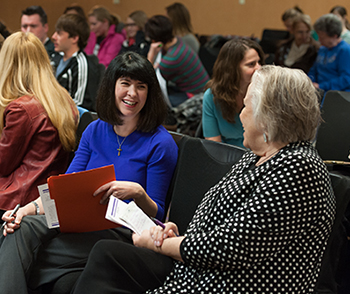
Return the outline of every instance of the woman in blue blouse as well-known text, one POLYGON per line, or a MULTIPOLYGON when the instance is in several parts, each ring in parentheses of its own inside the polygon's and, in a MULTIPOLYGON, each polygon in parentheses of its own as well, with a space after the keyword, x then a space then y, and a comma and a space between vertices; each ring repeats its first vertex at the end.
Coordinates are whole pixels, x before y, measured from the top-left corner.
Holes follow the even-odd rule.
MULTIPOLYGON (((104 192, 100 203, 106 204, 110 195, 128 201, 133 200, 147 215, 163 219, 165 198, 177 160, 177 147, 170 134, 161 126, 166 112, 166 108, 153 67, 149 61, 133 52, 128 52, 115 58, 108 67, 101 84, 97 100, 98 120, 91 123, 83 134, 79 147, 67 173, 82 171, 107 165, 114 164, 117 179, 100 187, 93 195, 104 192)), ((45 214, 40 200, 40 199, 19 209, 14 219, 9 217, 10 210, 4 214, 3 220, 8 222, 0 240, 0 264, 11 264, 16 274, 9 268, 0 271, 0 284, 14 292, 22 294, 27 287, 35 289, 68 273, 82 270, 92 247, 98 239, 116 239, 131 243, 131 231, 125 228, 120 228, 96 232, 77 234, 61 234, 58 229, 47 229, 45 216, 30 216, 37 214, 45 214)))
POLYGON ((243 99, 245 95, 252 76, 256 69, 258 69, 264 61, 264 54, 260 46, 254 41, 247 39, 234 39, 225 43, 220 52, 213 68, 213 78, 208 82, 206 91, 203 98, 203 112, 202 117, 203 133, 205 138, 211 140, 230 144, 243 147, 243 129, 238 115, 243 107, 243 99))

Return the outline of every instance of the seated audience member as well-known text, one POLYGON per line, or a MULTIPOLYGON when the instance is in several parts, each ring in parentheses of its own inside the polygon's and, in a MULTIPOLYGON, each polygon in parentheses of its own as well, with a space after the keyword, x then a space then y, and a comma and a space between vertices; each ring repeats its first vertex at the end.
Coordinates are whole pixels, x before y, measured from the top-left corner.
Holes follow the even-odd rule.
POLYGON ((176 2, 166 7, 166 11, 167 15, 171 22, 173 27, 173 32, 176 37, 181 37, 183 42, 187 45, 195 52, 198 54, 200 46, 200 44, 196 36, 194 35, 191 20, 190 14, 187 8, 181 3, 176 2))
MULTIPOLYGON (((287 30, 291 35, 292 33, 293 19, 297 16, 299 16, 303 14, 303 12, 298 6, 294 6, 296 7, 288 9, 282 14, 282 21, 287 30)), ((313 30, 312 29, 310 33, 312 38, 316 41, 318 41, 318 37, 316 32, 313 30)))
POLYGON ((291 31, 291 38, 283 42, 282 43, 277 50, 275 56, 275 65, 279 65, 288 67, 293 68, 301 69, 307 74, 316 59, 319 45, 311 36, 311 20, 309 16, 304 14, 299 14, 293 18, 292 26, 291 31))
POLYGON ((117 26, 119 22, 117 18, 109 12, 106 8, 100 6, 96 6, 89 12, 88 16, 91 32, 85 51, 89 55, 93 54, 97 56, 99 60, 99 62, 103 64, 107 67, 113 58, 117 56, 122 46, 122 44, 125 38, 123 34, 117 32, 117 26))
POLYGON ((209 79, 209 77, 203 65, 195 52, 181 40, 181 38, 174 37, 171 22, 167 17, 160 15, 156 15, 149 19, 145 26, 146 36, 150 38, 152 42, 148 55, 148 59, 153 63, 155 67, 159 67, 162 76, 168 83, 170 82, 175 85, 168 85, 168 93, 172 106, 176 106, 188 99, 191 95, 200 93, 204 91, 205 86, 209 79), (157 56, 160 51, 162 51, 162 57, 159 64, 154 64, 157 56))
POLYGON ((87 20, 85 13, 82 7, 75 3, 71 4, 70 6, 66 7, 63 14, 76 14, 81 15, 85 19, 87 20))
MULTIPOLYGON (((133 52, 128 52, 113 59, 102 80, 97 102, 97 112, 100 119, 91 123, 84 132, 75 156, 67 172, 71 173, 114 164, 117 180, 107 183, 96 190, 95 196, 102 192, 101 204, 106 204, 111 195, 127 201, 134 201, 146 214, 161 219, 165 216, 164 205, 167 192, 177 162, 177 146, 169 133, 161 126, 166 114, 166 107, 153 67, 148 60, 133 52)), ((0 284, 2 293, 25 293, 28 287, 33 290, 68 273, 75 273, 83 270, 88 255, 93 245, 101 238, 124 240, 128 245, 132 244, 131 230, 124 228, 120 228, 95 232, 62 234, 56 229, 47 229, 45 215, 33 216, 36 212, 35 206, 31 204, 19 209, 16 215, 15 225, 10 222, 14 219, 9 217, 10 210, 4 214, 3 219, 8 222, 3 233, 6 237, 0 238, 0 265, 10 262, 9 267, 0 267, 0 284), (37 246, 36 240, 40 240, 41 245, 37 246), (60 246, 50 247, 58 242, 60 246), (15 245, 19 241, 23 243, 15 245)), ((40 197, 36 202, 40 209, 40 214, 44 213, 40 197)))
POLYGON ((350 30, 349 32, 350 25, 346 17, 347 15, 347 11, 345 7, 341 6, 336 6, 331 9, 330 13, 332 13, 339 17, 342 23, 342 29, 341 38, 346 42, 349 44, 350 44, 350 30))
POLYGON ((128 51, 132 51, 137 53, 143 56, 147 57, 148 52, 150 47, 150 42, 145 39, 144 27, 147 21, 147 15, 142 11, 138 10, 131 13, 128 17, 124 25, 127 36, 127 39, 123 42, 122 47, 119 53, 120 54, 128 51))
POLYGON ((259 68, 264 60, 264 54, 260 46, 254 41, 247 39, 234 39, 225 43, 221 49, 213 68, 213 78, 208 82, 206 91, 203 98, 203 105, 202 120, 203 134, 206 139, 230 144, 243 147, 243 128, 240 120, 239 115, 243 107, 243 99, 245 96, 253 73, 259 68))
POLYGON ((30 32, 37 36, 44 45, 47 52, 50 58, 57 56, 55 50, 53 43, 47 35, 49 28, 48 24, 47 15, 41 6, 31 6, 26 8, 26 9, 22 11, 21 22, 21 28, 22 32, 30 32))
POLYGON ((134 246, 117 240, 101 240, 92 248, 86 267, 77 282, 73 294, 88 293, 277 293, 313 293, 323 255, 335 216, 335 201, 327 169, 310 142, 315 137, 317 126, 321 119, 317 96, 310 80, 301 70, 270 66, 264 66, 255 72, 244 100, 245 107, 240 116, 245 130, 244 145, 250 149, 232 168, 219 183, 208 191, 199 205, 186 231, 184 236, 175 236, 178 231, 175 223, 167 223, 165 229, 157 226, 143 232, 141 236, 133 234, 134 246))
POLYGON ((322 45, 319 50, 315 63, 311 68, 308 74, 314 84, 315 87, 324 90, 325 92, 329 90, 350 91, 350 45, 343 41, 340 36, 342 31, 342 23, 336 15, 332 14, 326 14, 319 18, 314 25, 314 27, 319 37, 320 44, 322 45))
POLYGON ((72 100, 66 90, 59 85, 53 75, 48 56, 43 45, 38 38, 31 33, 16 32, 6 39, 0 53, 0 215, 5 210, 13 209, 19 203, 22 207, 39 196, 37 186, 45 183, 49 176, 64 173, 67 169, 70 152, 75 148, 75 134, 78 117, 78 112, 72 100))
POLYGON ((301 15, 303 12, 298 6, 294 6, 296 7, 288 9, 282 14, 282 21, 287 31, 291 34, 292 34, 293 21, 294 17, 301 15))
POLYGON ((52 37, 57 52, 62 52, 63 56, 55 59, 56 77, 58 81, 63 87, 67 89, 76 105, 95 112, 95 101, 99 84, 101 77, 101 71, 99 66, 98 59, 94 56, 87 56, 83 50, 85 47, 90 34, 88 23, 82 16, 73 14, 63 14, 58 20, 56 24, 56 31, 52 37))

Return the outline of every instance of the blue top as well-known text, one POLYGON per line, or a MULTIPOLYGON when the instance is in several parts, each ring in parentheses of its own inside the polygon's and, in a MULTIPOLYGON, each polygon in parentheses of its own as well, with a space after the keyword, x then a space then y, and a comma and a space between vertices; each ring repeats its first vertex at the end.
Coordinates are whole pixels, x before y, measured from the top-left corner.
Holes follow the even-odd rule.
MULTIPOLYGON (((116 135, 111 124, 109 124, 99 119, 88 125, 82 136, 78 149, 72 162, 67 171, 67 173, 77 172, 114 164, 115 172, 117 180, 130 181, 139 183, 158 206, 156 218, 162 219, 164 215, 164 210, 165 200, 168 189, 177 161, 178 149, 176 144, 169 133, 160 125, 154 133, 146 133, 135 131, 127 137, 121 147, 122 150, 119 157, 117 150, 119 146, 116 135)), ((125 138, 119 136, 119 141, 122 142, 125 138)))
POLYGON ((225 120, 222 116, 221 110, 214 102, 214 98, 209 88, 204 94, 203 101, 203 110, 202 117, 203 133, 204 137, 213 137, 221 135, 222 142, 233 145, 239 146, 245 148, 243 145, 243 128, 238 114, 236 113, 234 118, 236 123, 230 123, 225 120))
POLYGON ((317 58, 314 64, 309 71, 308 75, 312 81, 319 84, 319 88, 325 91, 332 90, 346 91, 350 91, 350 45, 342 40, 338 45, 332 48, 321 46, 318 52, 317 58))

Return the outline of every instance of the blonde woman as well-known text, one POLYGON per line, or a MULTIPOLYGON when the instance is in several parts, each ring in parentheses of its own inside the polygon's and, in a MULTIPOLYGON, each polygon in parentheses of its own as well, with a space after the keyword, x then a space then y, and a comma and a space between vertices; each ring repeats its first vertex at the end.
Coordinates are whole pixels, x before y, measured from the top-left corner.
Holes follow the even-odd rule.
POLYGON ((309 71, 316 59, 318 50, 320 45, 311 36, 311 32, 312 28, 310 16, 303 14, 299 14, 293 18, 290 33, 291 31, 291 36, 288 40, 282 41, 276 51, 275 56, 275 65, 279 65, 287 67, 300 69, 307 73, 309 71))
POLYGON ((6 39, 0 52, 0 211, 1 216, 4 210, 13 209, 18 203, 22 206, 37 198, 38 194, 37 186, 46 183, 46 179, 50 176, 65 172, 68 164, 69 155, 75 146, 75 135, 78 111, 73 101, 66 90, 58 84, 52 72, 49 59, 45 49, 40 40, 31 33, 16 32, 6 39))
POLYGON ((148 52, 150 47, 150 42, 145 38, 144 27, 148 19, 146 13, 140 10, 138 10, 133 12, 128 16, 124 25, 127 36, 127 39, 123 43, 123 45, 119 53, 120 54, 128 51, 132 51, 144 56, 147 57, 148 52))

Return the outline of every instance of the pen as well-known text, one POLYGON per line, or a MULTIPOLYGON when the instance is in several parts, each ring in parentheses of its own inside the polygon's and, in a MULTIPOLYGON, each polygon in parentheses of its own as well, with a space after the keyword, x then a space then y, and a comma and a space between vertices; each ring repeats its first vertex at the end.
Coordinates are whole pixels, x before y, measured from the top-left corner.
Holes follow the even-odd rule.
MULTIPOLYGON (((154 223, 160 226, 164 229, 165 229, 165 224, 160 221, 157 219, 153 217, 150 218, 154 221, 154 223)), ((178 238, 178 233, 177 235, 174 231, 174 233, 178 238)))
MULTIPOLYGON (((16 213, 20 207, 20 204, 17 204, 13 211, 11 213, 9 217, 11 218, 16 213)), ((2 231, 7 223, 6 220, 2 225, 0 231, 2 231)))

